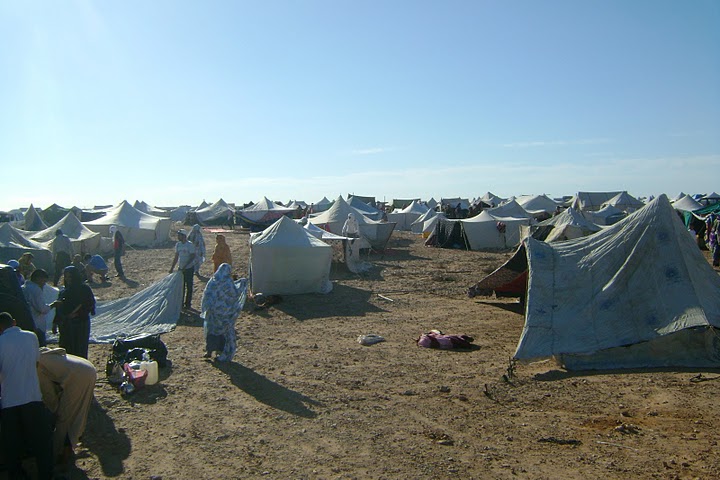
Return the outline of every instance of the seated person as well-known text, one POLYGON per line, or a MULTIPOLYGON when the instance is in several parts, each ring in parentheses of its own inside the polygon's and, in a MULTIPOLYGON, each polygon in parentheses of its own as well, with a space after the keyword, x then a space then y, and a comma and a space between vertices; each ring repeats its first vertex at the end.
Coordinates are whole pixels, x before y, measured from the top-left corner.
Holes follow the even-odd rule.
POLYGON ((84 258, 85 264, 85 271, 88 282, 93 282, 93 275, 96 274, 100 276, 101 283, 109 280, 108 275, 108 267, 102 256, 86 254, 84 258))

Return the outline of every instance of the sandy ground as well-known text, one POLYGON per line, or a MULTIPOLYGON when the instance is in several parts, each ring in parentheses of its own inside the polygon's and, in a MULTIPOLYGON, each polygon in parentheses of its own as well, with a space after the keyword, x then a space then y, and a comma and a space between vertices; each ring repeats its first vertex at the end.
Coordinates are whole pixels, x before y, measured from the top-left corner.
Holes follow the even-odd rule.
MULTIPOLYGON (((173 367, 160 370, 160 383, 125 397, 106 381, 104 367, 111 345, 91 345, 91 358, 99 372, 94 404, 72 478, 175 479, 263 478, 291 479, 374 479, 499 478, 558 479, 599 478, 720 479, 718 400, 720 371, 682 370, 567 373, 551 362, 522 365, 509 363, 524 323, 522 308, 513 300, 466 297, 465 290, 508 258, 511 252, 493 253, 427 248, 418 236, 395 231, 386 252, 367 256, 374 268, 363 276, 349 273, 341 263, 332 264, 333 293, 289 296, 268 310, 245 309, 237 323, 239 346, 234 362, 223 365, 202 358, 203 338, 200 317, 182 315, 175 331, 163 335, 173 367), (439 351, 417 347, 415 338, 432 329, 474 336, 477 349, 460 352, 439 351), (387 341, 366 348, 355 341, 359 334, 381 334, 387 341)), ((127 283, 114 279, 111 286, 93 285, 97 298, 109 300, 131 294, 166 275, 172 260, 172 245, 164 248, 128 251, 124 261, 127 283)), ((245 275, 248 262, 248 234, 236 232, 227 234, 238 274, 245 275)), ((204 282, 197 285, 193 305, 199 307, 204 282)), ((204 233, 211 254, 215 235, 204 233)), ((209 277, 212 265, 207 261, 201 272, 209 277)))

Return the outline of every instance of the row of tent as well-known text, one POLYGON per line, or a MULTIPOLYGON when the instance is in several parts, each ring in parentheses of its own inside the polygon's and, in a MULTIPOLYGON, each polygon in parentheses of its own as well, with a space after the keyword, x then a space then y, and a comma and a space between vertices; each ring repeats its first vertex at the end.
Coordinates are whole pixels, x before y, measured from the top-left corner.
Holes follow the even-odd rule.
POLYGON ((524 239, 514 256, 498 269, 469 289, 470 297, 481 295, 516 296, 525 300, 525 324, 513 358, 530 361, 553 357, 569 370, 658 367, 720 367, 720 278, 699 250, 666 196, 661 195, 627 218, 592 235, 558 243, 547 243, 531 237, 524 239))

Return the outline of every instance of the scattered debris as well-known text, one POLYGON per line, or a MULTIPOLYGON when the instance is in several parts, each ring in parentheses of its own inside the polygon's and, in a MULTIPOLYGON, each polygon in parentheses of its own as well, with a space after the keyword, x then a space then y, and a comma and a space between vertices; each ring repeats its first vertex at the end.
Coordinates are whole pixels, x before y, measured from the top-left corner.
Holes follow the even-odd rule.
POLYGON ((442 439, 437 441, 437 444, 447 446, 452 446, 454 445, 454 441, 451 439, 442 439))
POLYGON ((394 302, 394 300, 390 298, 380 294, 377 294, 378 297, 382 299, 390 302, 394 302))
POLYGON ((580 440, 572 439, 562 439, 555 437, 550 437, 545 437, 538 439, 538 442, 545 443, 551 443, 559 445, 571 445, 575 446, 583 444, 580 440))
POLYGON ((614 431, 619 432, 623 434, 639 434, 641 429, 637 426, 632 424, 621 423, 621 424, 614 428, 614 431))
POLYGON ((361 345, 368 346, 385 341, 384 337, 376 334, 368 334, 364 335, 360 335, 357 340, 361 345))
POLYGON ((690 382, 694 383, 698 383, 708 381, 719 379, 720 379, 720 375, 713 377, 706 377, 702 375, 702 373, 690 378, 690 382))

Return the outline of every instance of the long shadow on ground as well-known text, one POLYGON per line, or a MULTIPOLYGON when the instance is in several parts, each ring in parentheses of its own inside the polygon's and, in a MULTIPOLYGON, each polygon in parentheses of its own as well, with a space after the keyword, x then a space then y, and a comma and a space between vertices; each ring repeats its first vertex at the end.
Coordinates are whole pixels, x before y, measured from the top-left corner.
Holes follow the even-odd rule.
POLYGON ((120 476, 124 470, 123 461, 128 458, 131 451, 131 441, 123 431, 116 428, 112 418, 108 415, 106 411, 97 401, 93 401, 88 416, 87 427, 82 440, 83 445, 98 458, 104 475, 110 477, 120 476))
POLYGON ((274 304, 272 307, 300 321, 317 318, 334 317, 361 317, 371 313, 386 311, 369 302, 372 292, 351 287, 345 285, 335 284, 332 292, 324 295, 320 294, 285 296, 280 303, 274 304))
POLYGON ((554 370, 534 375, 534 379, 540 381, 556 381, 580 377, 606 375, 615 375, 620 374, 625 375, 655 373, 687 373, 692 375, 689 379, 690 382, 696 383, 708 381, 720 381, 720 369, 708 367, 689 368, 683 367, 659 367, 657 368, 614 369, 576 371, 554 370), (699 372, 715 374, 709 377, 699 372))
POLYGON ((313 418, 318 415, 305 404, 319 406, 321 403, 287 388, 240 364, 233 362, 227 363, 214 361, 213 366, 229 376, 234 385, 260 402, 276 409, 282 410, 297 416, 308 418, 313 418))

